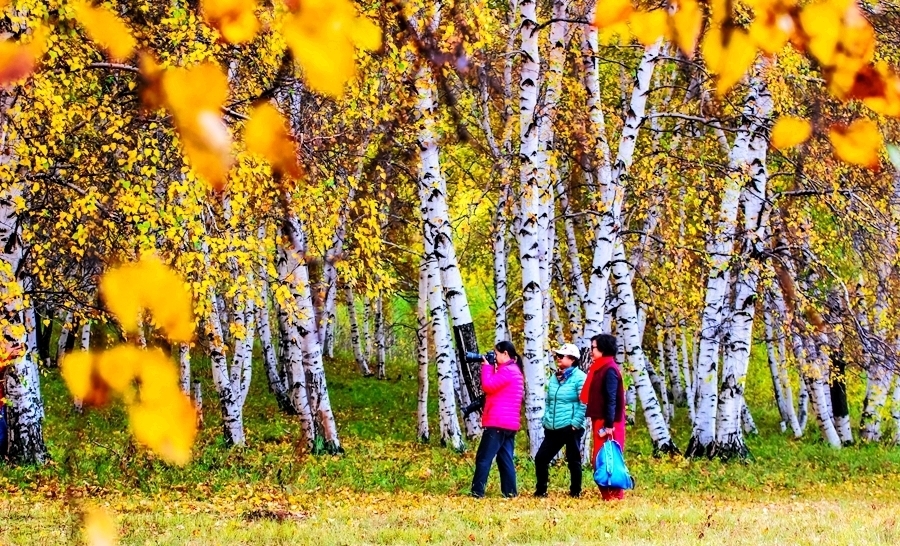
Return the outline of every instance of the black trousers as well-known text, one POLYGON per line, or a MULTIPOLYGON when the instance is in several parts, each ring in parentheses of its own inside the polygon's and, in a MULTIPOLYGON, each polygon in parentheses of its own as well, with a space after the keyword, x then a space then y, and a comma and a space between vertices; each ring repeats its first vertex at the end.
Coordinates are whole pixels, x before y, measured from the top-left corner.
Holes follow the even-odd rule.
POLYGON ((585 429, 575 429, 568 427, 556 430, 545 429, 545 437, 535 457, 536 479, 537 477, 536 495, 542 495, 546 494, 549 478, 549 464, 565 445, 566 451, 566 458, 571 477, 570 488, 570 495, 577 496, 581 494, 582 475, 580 445, 585 429))

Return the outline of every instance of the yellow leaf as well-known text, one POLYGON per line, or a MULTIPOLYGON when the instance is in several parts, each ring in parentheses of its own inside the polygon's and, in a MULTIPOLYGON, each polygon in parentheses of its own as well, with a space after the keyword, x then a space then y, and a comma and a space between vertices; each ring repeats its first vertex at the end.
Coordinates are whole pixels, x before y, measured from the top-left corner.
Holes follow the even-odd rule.
POLYGON ((702 30, 703 20, 703 14, 699 6, 695 0, 680 0, 672 17, 672 25, 674 30, 676 43, 685 55, 692 58, 696 49, 698 39, 702 30))
POLYGON ((796 31, 793 17, 789 12, 781 9, 781 4, 769 6, 756 16, 749 28, 749 35, 757 46, 767 53, 774 54, 780 51, 796 31))
POLYGON ((600 29, 614 25, 628 20, 633 10, 631 0, 599 0, 597 4, 594 24, 600 29))
POLYGON ((85 510, 84 517, 84 535, 85 541, 88 546, 114 546, 117 542, 117 534, 115 522, 110 514, 104 509, 97 507, 89 507, 85 510))
POLYGON ((346 83, 355 77, 356 71, 354 55, 356 47, 374 50, 381 46, 381 33, 373 23, 358 16, 356 9, 349 0, 305 0, 296 6, 296 10, 285 18, 282 31, 286 42, 295 58, 303 70, 304 79, 311 89, 335 97, 341 96, 346 83))
POLYGON ((245 139, 248 151, 259 154, 266 158, 275 170, 282 172, 295 179, 300 178, 301 172, 297 161, 298 151, 296 144, 288 131, 284 118, 271 103, 266 102, 254 108, 245 127, 245 139))
POLYGON ((92 7, 88 2, 76 2, 73 6, 75 17, 84 28, 89 38, 103 47, 113 59, 121 61, 127 60, 131 55, 136 45, 136 41, 125 24, 115 13, 104 7, 92 7))
POLYGON ((96 359, 96 371, 100 378, 114 391, 125 396, 127 402, 130 398, 129 390, 140 366, 143 350, 131 345, 119 345, 111 349, 101 352, 96 359))
POLYGON ((723 95, 741 79, 756 57, 756 49, 747 32, 741 29, 732 29, 727 34, 719 28, 714 27, 707 32, 701 46, 702 54, 710 70, 718 75, 717 90, 718 95, 723 95))
POLYGON ((243 43, 251 41, 259 29, 259 23, 254 13, 256 6, 256 0, 202 0, 201 7, 204 16, 211 26, 217 29, 228 42, 235 44, 243 43))
POLYGON ((154 257, 143 257, 140 261, 110 270, 100 280, 100 292, 108 308, 115 316, 126 332, 133 333, 138 330, 138 317, 142 309, 150 310, 153 323, 164 331, 170 340, 178 342, 188 342, 193 338, 194 328, 191 295, 181 278, 154 257))
POLYGON ((668 33, 668 16, 665 10, 661 9, 657 9, 649 12, 636 12, 630 17, 629 22, 631 30, 638 41, 645 46, 650 46, 661 38, 667 37, 668 33))
POLYGON ((848 126, 836 125, 830 130, 829 135, 835 154, 841 159, 846 162, 871 168, 877 168, 880 162, 879 154, 883 144, 882 136, 876 123, 868 119, 861 118, 854 121, 848 126))
POLYGON ((4 40, 0 41, 0 86, 4 86, 25 78, 33 72, 44 50, 46 33, 41 27, 33 35, 31 42, 26 44, 4 40))
POLYGON ((92 382, 91 377, 93 370, 93 359, 92 354, 86 351, 77 351, 65 355, 60 362, 60 371, 66 385, 73 397, 82 400, 87 397, 91 389, 92 382))
POLYGON ((186 464, 190 460, 192 447, 196 434, 196 410, 188 398, 179 391, 173 393, 163 401, 151 402, 142 401, 129 407, 130 425, 136 440, 151 449, 167 462, 180 465, 186 464))
POLYGON ((811 134, 812 128, 808 120, 787 116, 778 119, 773 128, 771 136, 771 143, 774 148, 783 150, 797 145, 807 140, 811 134))
POLYGON ((222 189, 233 161, 231 154, 231 136, 219 112, 228 96, 228 81, 220 67, 212 63, 203 63, 189 68, 175 68, 166 70, 162 77, 162 93, 166 105, 173 114, 184 148, 193 168, 217 191, 222 189))

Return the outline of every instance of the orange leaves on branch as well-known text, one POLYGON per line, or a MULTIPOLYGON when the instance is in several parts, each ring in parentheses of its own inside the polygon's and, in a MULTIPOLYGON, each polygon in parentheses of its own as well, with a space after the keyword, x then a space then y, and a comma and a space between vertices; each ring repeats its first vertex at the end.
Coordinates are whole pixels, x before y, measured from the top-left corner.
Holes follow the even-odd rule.
MULTIPOLYGON (((211 63, 202 63, 189 68, 172 68, 159 73, 158 96, 150 97, 161 101, 172 114, 185 151, 195 171, 201 176, 218 192, 224 187, 233 159, 231 152, 231 137, 220 112, 228 95, 228 81, 220 67, 211 63)), ((153 88, 152 74, 143 74, 149 88, 153 88)), ((145 64, 152 72, 153 66, 149 62, 145 64)))
POLYGON ((878 168, 880 161, 879 155, 883 144, 883 139, 880 131, 876 123, 868 119, 862 118, 854 121, 848 126, 837 125, 832 127, 829 133, 829 137, 836 155, 845 162, 863 166, 873 169, 878 168))
POLYGON ((785 116, 778 119, 772 130, 771 139, 771 144, 774 148, 782 150, 793 147, 806 141, 810 136, 812 132, 811 123, 807 120, 789 116, 785 116))
POLYGON ((61 373, 71 393, 89 406, 100 406, 108 401, 110 394, 116 394, 128 407, 131 429, 135 439, 156 453, 167 462, 182 465, 190 460, 191 449, 196 435, 196 411, 190 400, 179 390, 178 373, 172 361, 159 349, 142 349, 132 345, 121 345, 100 353, 78 352, 67 354, 61 362, 61 373))
POLYGON ((245 126, 245 139, 248 151, 261 155, 272 165, 272 169, 285 174, 295 180, 300 178, 302 173, 297 160, 299 152, 295 141, 287 129, 286 120, 271 103, 267 102, 255 107, 250 115, 250 119, 245 126))
POLYGON ((259 23, 254 13, 258 2, 254 0, 201 0, 201 10, 208 23, 219 31, 225 40, 234 45, 251 41, 259 30, 259 23))
POLYGON ((340 97, 347 82, 356 76, 355 49, 376 50, 381 47, 381 30, 369 20, 359 16, 353 3, 348 0, 305 0, 288 4, 295 9, 284 19, 282 33, 292 54, 303 70, 304 79, 311 89, 335 97, 340 97))
POLYGON ((138 331, 138 317, 144 309, 149 309, 153 323, 163 330, 168 338, 174 341, 187 342, 193 338, 194 326, 191 295, 180 277, 154 257, 143 257, 138 262, 124 265, 109 271, 101 278, 100 291, 106 305, 126 331, 132 333, 138 331))
POLYGON ((136 46, 136 42, 125 23, 112 11, 104 7, 93 7, 87 1, 74 2, 75 17, 84 28, 89 38, 103 47, 114 60, 123 61, 128 59, 136 46))
POLYGON ((25 44, 6 40, 0 41, 0 86, 5 86, 24 78, 33 72, 43 54, 46 38, 46 33, 42 28, 34 33, 30 42, 25 44))

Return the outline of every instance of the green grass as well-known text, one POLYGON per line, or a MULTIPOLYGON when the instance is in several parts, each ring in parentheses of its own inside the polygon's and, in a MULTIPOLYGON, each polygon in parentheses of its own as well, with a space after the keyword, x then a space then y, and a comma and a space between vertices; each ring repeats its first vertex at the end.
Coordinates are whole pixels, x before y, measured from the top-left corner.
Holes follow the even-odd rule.
MULTIPOLYGON (((700 539, 732 543, 791 543, 892 544, 900 540, 893 515, 900 486, 900 450, 888 445, 859 445, 836 451, 823 443, 812 420, 803 439, 795 440, 780 432, 763 352, 756 350, 747 387, 748 400, 761 434, 747 439, 753 457, 746 462, 654 457, 641 414, 628 433, 626 458, 639 486, 623 504, 601 507, 595 491, 588 489, 584 499, 572 501, 563 496, 568 481, 564 465, 553 469, 550 500, 499 500, 496 470, 491 474, 487 499, 479 503, 466 498, 474 464, 474 445, 465 453, 415 441, 416 375, 413 361, 402 358, 407 340, 399 340, 385 381, 360 377, 348 353, 327 364, 329 387, 346 455, 313 457, 298 450, 299 425, 296 419, 279 413, 258 367, 244 413, 248 446, 227 450, 221 439, 221 424, 207 361, 194 362, 194 370, 204 387, 205 423, 196 443, 194 460, 183 468, 166 466, 132 444, 121 406, 77 414, 55 370, 44 374, 42 388, 46 398, 45 436, 54 461, 41 468, 0 467, 0 544, 53 544, 78 540, 78 507, 87 500, 108 504, 116 514, 125 544, 328 544, 445 542, 450 543, 604 543, 607 535, 635 544, 693 544, 700 539), (287 521, 267 520, 267 516, 296 511, 287 521)), ((534 487, 534 467, 527 457, 527 441, 523 432, 517 439, 519 490, 526 496, 534 487)), ((677 444, 683 449, 691 432, 684 409, 680 407, 672 428, 677 444)), ((849 389, 855 411, 859 409, 862 378, 850 377, 849 389)))

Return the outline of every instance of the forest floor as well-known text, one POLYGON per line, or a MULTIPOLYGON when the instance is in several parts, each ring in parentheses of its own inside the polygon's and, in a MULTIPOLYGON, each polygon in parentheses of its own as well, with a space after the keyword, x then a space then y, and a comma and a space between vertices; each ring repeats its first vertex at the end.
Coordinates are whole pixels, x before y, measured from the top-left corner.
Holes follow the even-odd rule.
MULTIPOLYGON (((47 372, 41 385, 46 398, 45 434, 53 462, 40 468, 0 468, 0 544, 80 544, 81 509, 90 504, 103 506, 114 515, 122 544, 369 544, 373 543, 522 544, 697 544, 900 544, 900 449, 885 445, 858 445, 836 451, 823 444, 811 420, 804 439, 794 441, 780 431, 764 361, 753 364, 747 396, 761 434, 747 439, 752 456, 747 462, 654 457, 640 413, 627 439, 626 458, 638 485, 623 502, 604 505, 585 470, 585 495, 576 501, 566 496, 568 477, 564 464, 553 468, 550 498, 533 499, 534 472, 523 433, 516 439, 520 498, 499 499, 496 469, 492 471, 486 500, 467 498, 474 462, 474 444, 462 455, 440 446, 436 439, 427 445, 415 441, 416 374, 412 364, 389 363, 387 381, 360 377, 352 362, 343 357, 327 365, 330 392, 346 454, 316 456, 299 451, 297 419, 278 412, 261 373, 255 376, 245 411, 248 447, 228 450, 222 443, 215 395, 210 383, 208 362, 197 361, 193 366, 205 389, 205 423, 196 443, 194 460, 184 467, 168 467, 132 445, 121 406, 77 414, 55 370, 47 372)), ((683 448, 691 432, 681 407, 672 426, 677 444, 683 448)), ((861 378, 850 378, 849 389, 854 407, 859 408, 861 378)))

